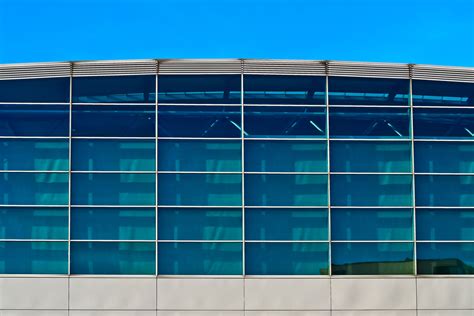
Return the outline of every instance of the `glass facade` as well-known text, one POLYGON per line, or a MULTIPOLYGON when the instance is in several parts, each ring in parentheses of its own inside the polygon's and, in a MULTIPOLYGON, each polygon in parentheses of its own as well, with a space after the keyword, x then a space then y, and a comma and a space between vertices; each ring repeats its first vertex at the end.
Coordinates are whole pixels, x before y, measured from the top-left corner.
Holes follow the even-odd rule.
POLYGON ((175 75, 160 74, 13 80, 0 80, 0 274, 173 275, 405 275, 474 274, 474 84, 420 80, 290 75, 175 75))

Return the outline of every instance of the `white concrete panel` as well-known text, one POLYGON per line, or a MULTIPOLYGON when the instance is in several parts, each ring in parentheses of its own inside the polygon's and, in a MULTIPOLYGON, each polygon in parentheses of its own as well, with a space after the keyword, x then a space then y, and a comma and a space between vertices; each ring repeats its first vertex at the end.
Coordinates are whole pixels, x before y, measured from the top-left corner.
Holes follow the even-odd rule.
POLYGON ((51 310, 43 310, 39 311, 29 310, 9 310, 7 311, 0 311, 0 316, 68 316, 68 314, 67 310, 63 311, 51 310))
POLYGON ((419 278, 417 282, 418 309, 431 309, 435 310, 440 309, 474 309, 474 278, 419 278))
POLYGON ((156 310, 156 278, 84 278, 70 278, 70 309, 97 310, 106 309, 131 310, 156 310))
POLYGON ((417 316, 416 310, 410 310, 406 311, 400 310, 385 310, 383 311, 334 311, 332 312, 332 316, 417 316))
POLYGON ((419 310, 418 312, 418 316, 474 316, 474 310, 419 310))
POLYGON ((70 316, 156 316, 156 311, 70 311, 70 316))
POLYGON ((328 311, 246 311, 244 316, 330 316, 330 312, 328 311))
POLYGON ((283 279, 264 278, 260 279, 245 279, 245 310, 297 310, 301 311, 308 310, 330 310, 330 283, 329 279, 283 279))
POLYGON ((416 287, 414 278, 400 278, 370 279, 356 278, 352 279, 340 278, 336 278, 332 280, 332 309, 337 310, 395 310, 397 309, 416 310, 416 287))
POLYGON ((31 278, 0 278, 0 309, 43 309, 48 310, 63 309, 67 309, 68 305, 68 278, 31 278))
POLYGON ((217 310, 221 311, 230 310, 243 310, 243 279, 195 279, 191 278, 187 279, 176 279, 158 278, 157 293, 158 310, 217 310))
POLYGON ((158 311, 157 316, 244 316, 244 312, 242 311, 158 311))

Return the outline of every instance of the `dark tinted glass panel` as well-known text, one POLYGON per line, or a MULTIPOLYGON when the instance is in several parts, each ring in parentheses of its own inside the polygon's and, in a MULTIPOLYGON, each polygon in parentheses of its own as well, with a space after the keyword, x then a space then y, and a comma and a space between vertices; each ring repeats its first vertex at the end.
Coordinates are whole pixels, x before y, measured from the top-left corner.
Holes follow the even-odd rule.
POLYGON ((321 138, 326 136, 326 109, 321 107, 269 107, 247 106, 245 109, 245 130, 244 135, 247 137, 263 138, 280 137, 294 137, 321 138))
POLYGON ((72 175, 72 194, 71 199, 73 205, 155 205, 155 174, 105 174, 99 173, 93 174, 80 173, 72 175))
POLYGON ((160 75, 158 78, 158 87, 159 95, 158 99, 160 103, 217 104, 241 104, 241 79, 240 75, 160 75))
POLYGON ((325 104, 326 77, 304 76, 279 76, 244 75, 244 103, 249 104, 318 104, 320 105, 325 104))
POLYGON ((411 142, 402 142, 398 141, 394 142, 380 141, 332 141, 330 145, 331 155, 331 171, 338 172, 411 172, 411 142))
POLYGON ((328 243, 275 243, 246 243, 246 275, 328 275, 328 243))
POLYGON ((419 206, 474 206, 474 176, 448 176, 444 175, 438 176, 429 176, 417 175, 415 183, 416 185, 416 204, 419 206))
POLYGON ((330 136, 336 138, 408 138, 410 135, 410 109, 398 108, 330 108, 330 136))
POLYGON ((217 140, 159 140, 158 165, 160 171, 235 171, 239 172, 242 170, 241 163, 241 149, 242 145, 240 140, 231 141, 217 140))
POLYGON ((200 243, 188 243, 184 242, 180 243, 165 243, 163 242, 158 244, 159 258, 158 268, 159 274, 170 275, 238 275, 242 274, 242 243, 214 243, 210 242, 200 243))
POLYGON ((408 206, 412 205, 412 175, 331 175, 331 204, 335 206, 408 206))
POLYGON ((70 85, 69 78, 47 78, 43 79, 8 80, 0 80, 0 102, 69 102, 69 87, 70 85))
POLYGON ((115 76, 111 77, 77 77, 73 79, 73 102, 80 103, 134 103, 155 102, 155 76, 115 76))
POLYGON ((323 206, 327 205, 327 175, 300 175, 286 174, 282 175, 272 174, 245 174, 245 204, 251 206, 323 206))
POLYGON ((325 141, 265 141, 249 140, 245 142, 245 171, 273 172, 323 172, 327 171, 327 145, 325 141))
POLYGON ((109 171, 155 171, 155 140, 97 140, 75 139, 72 142, 72 169, 86 171, 96 170, 109 171))
POLYGON ((0 104, 0 136, 60 136, 67 137, 69 134, 69 105, 50 105, 46 104, 38 105, 18 105, 0 104))
POLYGON ((418 274, 446 275, 469 274, 474 274, 474 243, 417 243, 417 266, 418 274))
POLYGON ((67 173, 0 173, 0 204, 13 205, 68 205, 68 179, 69 177, 67 173))
POLYGON ((159 227, 158 231, 160 240, 242 240, 242 210, 230 208, 212 208, 208 209, 196 208, 160 208, 158 214, 158 223, 159 227))
POLYGON ((337 275, 386 275, 413 274, 413 243, 332 243, 332 274, 337 275))
POLYGON ((68 274, 68 242, 26 242, 0 242, 0 274, 68 274))
POLYGON ((416 209, 417 240, 474 240, 474 209, 416 209))
POLYGON ((132 275, 151 275, 155 274, 155 252, 156 244, 151 242, 71 242, 71 274, 104 274, 119 275, 123 274, 132 275))
POLYGON ((415 138, 459 138, 474 139, 474 109, 426 109, 414 108, 414 134, 415 138))
POLYGON ((246 240, 328 240, 328 213, 327 209, 302 209, 264 208, 262 209, 246 208, 245 213, 245 236, 246 240))
POLYGON ((130 137, 155 137, 155 106, 143 105, 73 105, 72 126, 72 136, 130 137))
POLYGON ((474 106, 474 84, 470 83, 448 82, 431 81, 413 80, 412 86, 413 88, 413 104, 416 106, 474 106))
POLYGON ((181 205, 240 206, 242 203, 242 178, 240 174, 159 174, 158 178, 158 193, 160 205, 181 205))
POLYGON ((333 77, 329 77, 329 105, 389 105, 408 106, 409 86, 409 80, 401 79, 389 79, 367 78, 333 77))
POLYGON ((68 208, 43 208, 21 207, 4 207, 0 209, 0 239, 68 239, 68 208))
POLYGON ((155 208, 120 208, 72 208, 71 213, 71 239, 90 240, 155 240, 155 208))
POLYGON ((162 137, 241 137, 241 107, 229 106, 209 106, 205 107, 201 106, 160 106, 158 118, 159 121, 158 126, 159 130, 158 135, 162 137))
POLYGON ((450 173, 474 173, 474 142, 415 142, 415 172, 426 172, 441 173, 445 172, 450 173))
POLYGON ((413 214, 412 209, 331 209, 331 228, 332 240, 413 240, 413 214))
POLYGON ((31 140, 27 139, 7 139, 0 141, 0 168, 3 170, 56 170, 67 171, 69 167, 68 158, 69 153, 68 148, 68 139, 31 140))

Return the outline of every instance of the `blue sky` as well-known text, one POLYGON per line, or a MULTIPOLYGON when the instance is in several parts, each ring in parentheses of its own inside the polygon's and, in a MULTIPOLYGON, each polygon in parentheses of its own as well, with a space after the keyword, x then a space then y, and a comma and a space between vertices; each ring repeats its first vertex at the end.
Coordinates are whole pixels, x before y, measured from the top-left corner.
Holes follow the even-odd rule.
POLYGON ((77 60, 161 58, 256 58, 373 61, 470 66, 474 66, 474 0, 219 0, 0 0, 0 63, 77 60))

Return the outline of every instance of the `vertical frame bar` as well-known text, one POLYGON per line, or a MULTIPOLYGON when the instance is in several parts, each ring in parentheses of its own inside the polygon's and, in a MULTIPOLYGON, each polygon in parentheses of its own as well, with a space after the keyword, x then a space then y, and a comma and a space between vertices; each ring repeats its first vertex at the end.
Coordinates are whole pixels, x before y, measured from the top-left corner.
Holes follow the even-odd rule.
POLYGON ((71 275, 71 202, 72 184, 71 186, 72 178, 72 110, 73 98, 72 94, 73 88, 73 65, 71 62, 70 67, 70 71, 69 102, 69 120, 68 143, 68 187, 68 275, 71 275))
MULTIPOLYGON (((331 245, 332 247, 331 240, 331 181, 330 148, 329 125, 330 124, 329 119, 329 76, 327 70, 326 73, 325 95, 326 111, 326 124, 327 154, 327 197, 328 201, 327 205, 328 219, 328 275, 331 276, 332 274, 332 262, 331 255, 332 257, 331 245)), ((326 69, 328 66, 326 62, 326 69)))
POLYGON ((245 278, 246 272, 246 265, 245 260, 246 262, 245 247, 245 149, 244 134, 245 130, 244 119, 244 73, 243 75, 244 69, 244 62, 242 59, 241 64, 241 172, 241 180, 242 186, 241 191, 242 197, 241 201, 242 205, 242 274, 245 278))
POLYGON ((155 89, 155 276, 158 277, 158 129, 158 81, 159 63, 160 62, 156 61, 155 89))
POLYGON ((410 118, 410 124, 411 146, 411 157, 412 189, 413 223, 413 227, 412 231, 413 235, 413 269, 414 269, 413 273, 416 277, 417 273, 417 261, 416 226, 416 200, 415 177, 415 157, 414 153, 415 149, 414 134, 413 104, 412 81, 412 69, 410 65, 409 68, 410 75, 409 82, 409 96, 410 118))

